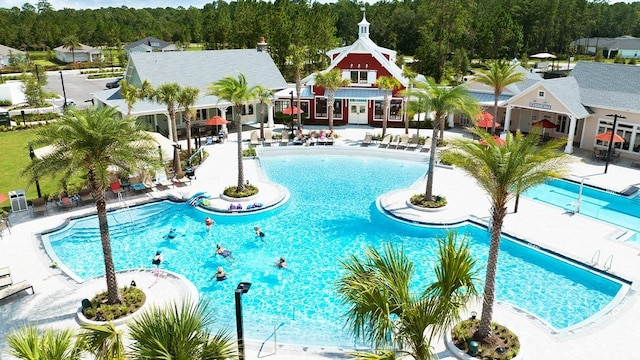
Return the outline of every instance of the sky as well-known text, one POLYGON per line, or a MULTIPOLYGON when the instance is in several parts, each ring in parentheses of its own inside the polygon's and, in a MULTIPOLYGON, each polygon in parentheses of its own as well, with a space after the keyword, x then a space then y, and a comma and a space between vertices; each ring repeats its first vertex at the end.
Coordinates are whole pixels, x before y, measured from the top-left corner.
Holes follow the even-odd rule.
MULTIPOLYGON (((176 8, 180 6, 187 8, 193 6, 199 8, 203 8, 205 4, 212 2, 212 0, 110 0, 106 6, 117 7, 124 5, 131 8, 144 8, 171 7, 176 8)), ((60 10, 64 8, 85 9, 91 9, 105 7, 105 0, 48 0, 55 10, 60 10)), ((16 6, 21 8, 24 3, 29 3, 36 6, 37 0, 26 1, 24 0, 0 0, 0 7, 9 8, 16 6)), ((621 2, 626 2, 628 3, 640 0, 611 0, 610 3, 621 2)), ((370 3, 374 3, 378 0, 358 0, 370 3)), ((317 0, 320 2, 335 2, 335 0, 317 0)))

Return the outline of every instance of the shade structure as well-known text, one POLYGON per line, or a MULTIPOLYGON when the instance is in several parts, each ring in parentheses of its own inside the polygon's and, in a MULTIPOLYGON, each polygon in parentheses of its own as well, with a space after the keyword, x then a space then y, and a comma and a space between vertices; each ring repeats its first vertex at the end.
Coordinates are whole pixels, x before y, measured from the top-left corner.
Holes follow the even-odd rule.
POLYGON ((2 193, 0 193, 0 204, 8 200, 9 198, 6 194, 2 193))
MULTIPOLYGON (((607 142, 611 141, 612 134, 611 130, 604 133, 601 133, 595 136, 595 139, 598 140, 607 142)), ((613 143, 620 143, 625 142, 625 139, 619 135, 614 133, 613 138, 613 143)))
POLYGON ((217 115, 214 116, 210 118, 205 121, 205 125, 215 126, 224 125, 228 123, 229 122, 225 119, 217 115))
POLYGON ((303 113, 305 112, 299 109, 295 106, 291 106, 283 110, 282 113, 286 115, 298 114, 299 113, 303 113))
POLYGON ((543 59, 556 59, 556 56, 550 53, 544 52, 543 53, 539 53, 535 54, 529 56, 529 58, 543 59))
POLYGON ((536 127, 540 127, 544 129, 548 129, 555 128, 558 126, 556 124, 547 119, 543 119, 532 123, 532 126, 536 127))
MULTIPOLYGON (((501 146, 506 144, 506 141, 497 135, 492 135, 493 141, 496 145, 501 146)), ((489 144, 486 140, 482 139, 479 142, 480 144, 485 145, 489 145, 489 144)))
MULTIPOLYGON (((485 111, 484 110, 476 122, 476 126, 478 127, 485 128, 491 128, 494 122, 493 119, 493 115, 485 111)), ((496 122, 495 124, 496 128, 501 126, 500 124, 496 122)))

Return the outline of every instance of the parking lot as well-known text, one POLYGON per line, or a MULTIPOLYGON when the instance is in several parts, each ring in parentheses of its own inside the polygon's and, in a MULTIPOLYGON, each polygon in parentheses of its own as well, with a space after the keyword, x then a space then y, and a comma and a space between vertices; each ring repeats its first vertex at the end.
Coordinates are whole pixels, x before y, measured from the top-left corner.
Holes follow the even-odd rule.
POLYGON ((80 74, 80 70, 64 70, 60 71, 50 71, 46 72, 48 80, 48 84, 43 87, 48 91, 52 91, 60 95, 60 99, 55 102, 55 106, 62 106, 65 93, 68 102, 72 99, 78 109, 83 109, 91 105, 91 94, 95 92, 101 91, 106 89, 106 84, 119 76, 118 74, 112 77, 96 79, 88 79, 88 75, 80 74), (64 93, 63 90, 63 81, 64 83, 64 93))

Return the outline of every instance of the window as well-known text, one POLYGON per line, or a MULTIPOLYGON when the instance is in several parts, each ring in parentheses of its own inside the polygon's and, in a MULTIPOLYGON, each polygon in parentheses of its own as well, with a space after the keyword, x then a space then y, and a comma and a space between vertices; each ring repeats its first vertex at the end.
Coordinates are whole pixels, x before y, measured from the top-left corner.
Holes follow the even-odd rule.
POLYGON ((243 105, 242 108, 242 115, 253 115, 254 113, 254 108, 253 104, 248 104, 250 105, 243 105))
POLYGON ((334 119, 341 119, 342 117, 342 101, 341 99, 337 99, 335 100, 334 101, 334 108, 333 115, 334 119))
MULTIPOLYGON (((389 110, 389 120, 402 120, 402 100, 391 100, 389 110)), ((376 101, 374 107, 374 119, 380 120, 384 119, 384 101, 376 101)))
POLYGON ((368 82, 368 74, 366 70, 362 71, 358 70, 352 70, 350 74, 351 82, 351 83, 356 84, 367 84, 368 82))
POLYGON ((327 108, 327 100, 324 98, 316 98, 315 113, 315 117, 318 118, 326 118, 328 117, 327 108))
POLYGON ((383 103, 383 101, 375 101, 374 108, 374 119, 381 120, 383 120, 384 116, 383 103))
POLYGON ((538 98, 545 98, 545 92, 544 90, 540 90, 539 92, 538 90, 538 98))
POLYGON ((563 115, 559 115, 556 127, 556 132, 564 134, 567 134, 568 132, 569 121, 567 116, 563 115))

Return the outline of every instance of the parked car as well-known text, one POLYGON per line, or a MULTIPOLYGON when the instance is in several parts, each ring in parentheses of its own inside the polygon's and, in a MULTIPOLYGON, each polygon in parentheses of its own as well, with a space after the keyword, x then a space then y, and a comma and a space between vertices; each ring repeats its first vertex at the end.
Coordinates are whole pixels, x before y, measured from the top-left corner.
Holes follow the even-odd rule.
POLYGON ((123 77, 119 77, 114 80, 110 82, 107 83, 106 86, 108 89, 117 88, 119 87, 119 83, 122 79, 123 81, 123 77))

